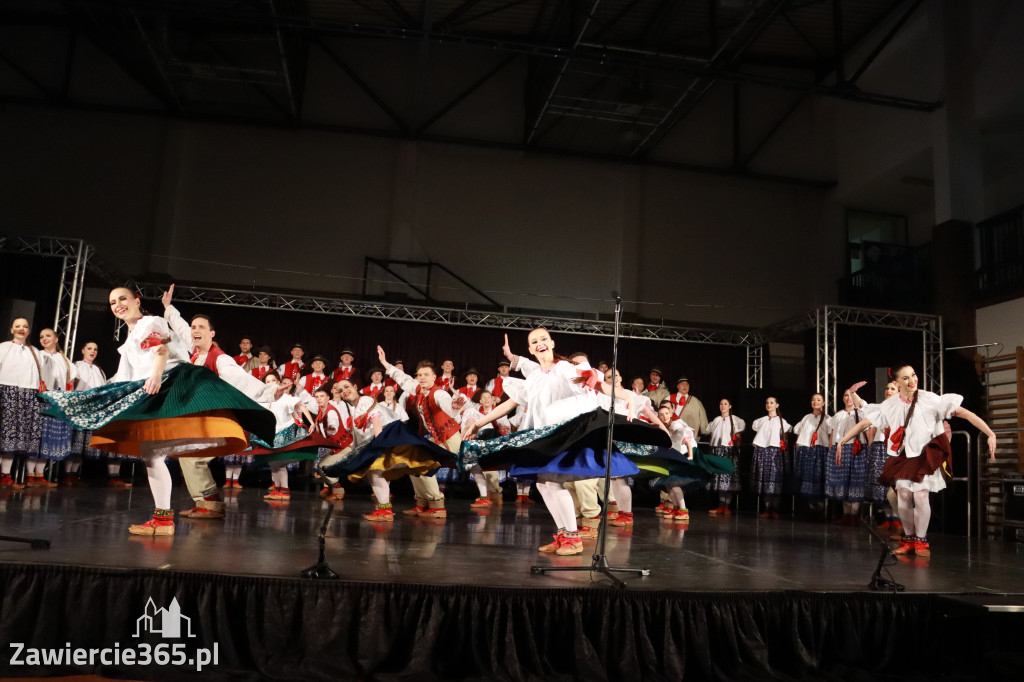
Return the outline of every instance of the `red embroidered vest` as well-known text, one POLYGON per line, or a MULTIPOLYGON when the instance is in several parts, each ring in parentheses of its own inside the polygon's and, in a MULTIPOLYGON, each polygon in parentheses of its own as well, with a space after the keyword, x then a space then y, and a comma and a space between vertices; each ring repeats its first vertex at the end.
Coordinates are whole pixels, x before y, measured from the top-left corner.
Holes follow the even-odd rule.
POLYGON ((354 439, 351 433, 351 416, 348 420, 348 423, 342 419, 340 412, 332 405, 329 402, 326 407, 320 409, 316 417, 315 422, 318 427, 322 427, 324 436, 329 441, 339 449, 343 449, 351 445, 354 439), (338 417, 339 423, 338 431, 332 435, 327 435, 327 417, 332 410, 338 417))
POLYGON ((308 374, 302 382, 303 387, 308 393, 313 394, 316 390, 324 385, 328 381, 326 375, 317 376, 314 374, 308 374))
MULTIPOLYGON (((205 361, 202 365, 219 376, 216 363, 218 357, 226 355, 218 346, 211 346, 210 350, 207 352, 205 361)), ((190 361, 194 364, 195 359, 199 356, 200 352, 198 349, 193 349, 190 359, 190 361)))
POLYGON ((428 393, 424 393, 421 386, 417 386, 413 395, 414 403, 421 418, 420 423, 421 434, 426 435, 438 445, 445 447, 446 441, 460 431, 458 423, 443 410, 436 402, 434 395, 436 391, 443 390, 440 386, 435 385, 428 393))
POLYGON ((343 380, 350 380, 355 368, 353 366, 343 367, 339 366, 332 374, 332 380, 335 382, 343 380))
POLYGON ((280 374, 282 378, 290 378, 293 382, 297 382, 300 376, 303 365, 293 361, 286 363, 280 367, 280 374))
POLYGON ((494 378, 493 390, 491 391, 492 395, 496 398, 501 398, 503 395, 503 382, 504 376, 499 375, 494 378))
POLYGON ((258 366, 254 368, 251 372, 252 376, 253 376, 261 381, 263 381, 267 375, 274 370, 268 365, 266 366, 258 366))

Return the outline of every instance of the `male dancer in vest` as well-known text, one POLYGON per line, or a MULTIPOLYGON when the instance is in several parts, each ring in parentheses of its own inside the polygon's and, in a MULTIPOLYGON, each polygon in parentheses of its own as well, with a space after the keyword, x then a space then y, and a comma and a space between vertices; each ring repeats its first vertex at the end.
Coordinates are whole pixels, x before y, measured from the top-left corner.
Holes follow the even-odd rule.
MULTIPOLYGON (((415 413, 418 417, 420 434, 452 453, 453 459, 458 455, 462 440, 459 420, 459 402, 453 403, 452 395, 436 383, 437 377, 433 363, 429 361, 420 361, 414 379, 386 361, 385 351, 378 345, 379 359, 388 376, 396 381, 400 387, 409 394, 406 408, 411 417, 415 413)), ((413 508, 404 512, 408 515, 416 515, 428 518, 443 518, 447 516, 444 499, 434 476, 411 476, 416 502, 413 508)))
MULTIPOLYGON (((194 316, 190 325, 186 324, 177 309, 171 304, 174 288, 173 283, 162 297, 164 308, 164 317, 172 331, 190 351, 190 359, 193 365, 203 366, 256 402, 269 403, 283 395, 285 388, 279 384, 266 384, 258 380, 236 363, 233 357, 224 352, 213 343, 215 332, 209 317, 201 314, 194 316)), ((179 462, 188 490, 194 501, 194 507, 179 514, 191 518, 223 519, 225 506, 218 487, 207 465, 213 457, 180 457, 179 462)))

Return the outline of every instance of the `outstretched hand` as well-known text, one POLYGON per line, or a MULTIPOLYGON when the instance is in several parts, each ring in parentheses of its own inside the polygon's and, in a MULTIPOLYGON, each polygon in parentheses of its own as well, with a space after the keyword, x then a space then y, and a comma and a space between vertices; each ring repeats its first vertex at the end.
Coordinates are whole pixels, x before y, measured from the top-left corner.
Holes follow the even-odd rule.
POLYGON ((171 306, 175 285, 172 283, 167 290, 163 292, 161 297, 161 301, 165 310, 171 306))
POLYGON ((504 336, 504 344, 502 348, 503 353, 506 358, 511 361, 514 357, 511 351, 509 343, 507 332, 504 336))
POLYGON ((850 393, 855 394, 861 388, 868 383, 865 381, 859 381, 850 386, 848 390, 850 393))
POLYGON ((378 344, 377 349, 378 358, 381 364, 386 367, 388 363, 387 362, 385 352, 383 348, 378 344))
POLYGON ((477 432, 476 421, 471 421, 466 423, 463 427, 462 432, 462 437, 464 440, 473 438, 477 432))

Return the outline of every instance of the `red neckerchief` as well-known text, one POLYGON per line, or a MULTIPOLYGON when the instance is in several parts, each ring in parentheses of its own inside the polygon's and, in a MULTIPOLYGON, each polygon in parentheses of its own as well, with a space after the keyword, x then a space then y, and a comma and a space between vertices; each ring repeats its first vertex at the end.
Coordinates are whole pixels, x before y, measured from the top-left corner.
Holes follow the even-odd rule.
POLYGON ((373 397, 376 397, 379 392, 383 389, 384 385, 382 384, 376 385, 372 384, 365 387, 360 391, 362 395, 373 397))
POLYGON ((254 368, 251 372, 252 376, 262 381, 273 369, 268 365, 262 365, 254 368))
POLYGON ((252 356, 244 354, 241 354, 233 357, 234 361, 240 366, 244 366, 252 356))
POLYGON ((659 389, 660 388, 660 384, 655 384, 651 382, 647 383, 646 391, 649 392, 653 392, 659 389))
POLYGON ((308 393, 312 394, 319 388, 326 384, 328 377, 325 375, 318 376, 314 373, 306 376, 302 386, 308 393))
POLYGON ((347 366, 340 366, 333 372, 332 377, 335 382, 350 379, 355 367, 351 365, 347 366))

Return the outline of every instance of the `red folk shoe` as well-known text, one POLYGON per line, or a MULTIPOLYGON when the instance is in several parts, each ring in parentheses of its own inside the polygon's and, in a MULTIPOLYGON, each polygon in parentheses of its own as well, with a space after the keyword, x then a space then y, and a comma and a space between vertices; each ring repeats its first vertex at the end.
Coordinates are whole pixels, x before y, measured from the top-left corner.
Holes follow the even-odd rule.
POLYGON ((379 504, 376 509, 370 514, 364 515, 364 519, 371 522, 377 522, 394 523, 394 515, 391 503, 379 504))

